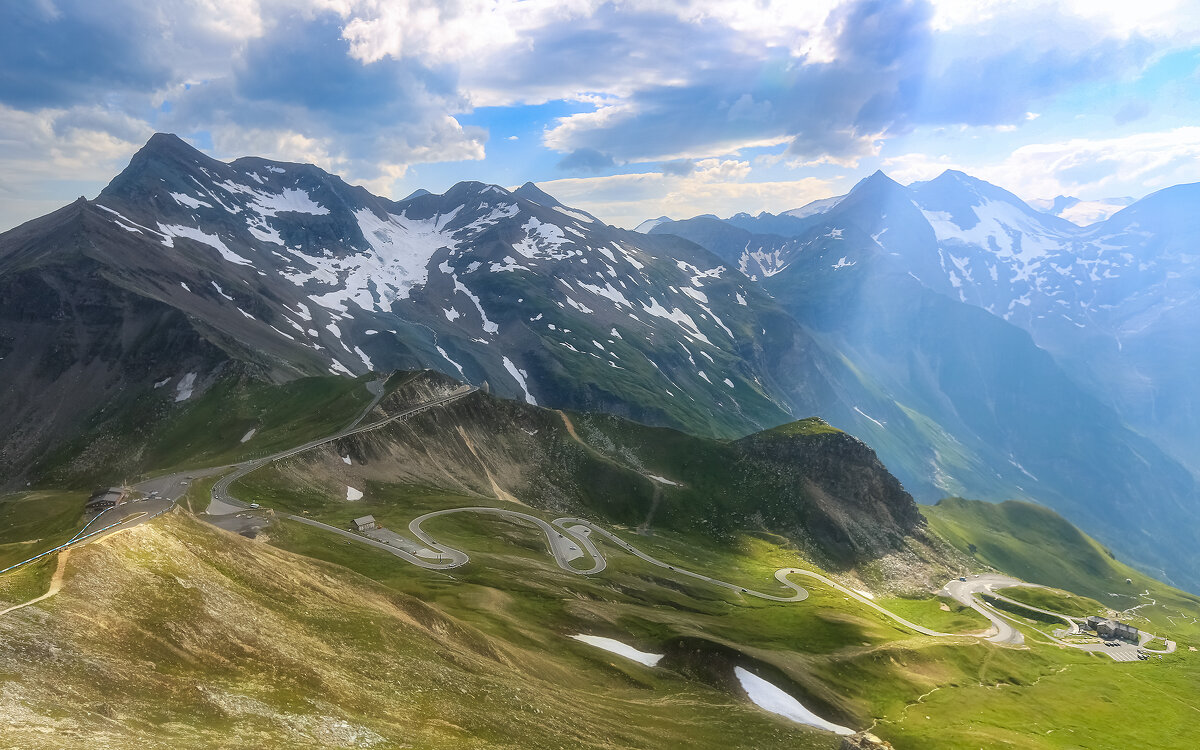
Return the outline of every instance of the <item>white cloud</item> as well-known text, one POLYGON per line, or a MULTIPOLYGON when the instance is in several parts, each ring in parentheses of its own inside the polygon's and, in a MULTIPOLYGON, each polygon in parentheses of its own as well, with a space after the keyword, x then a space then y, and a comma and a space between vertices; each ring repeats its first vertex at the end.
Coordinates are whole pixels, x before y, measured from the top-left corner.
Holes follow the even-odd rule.
POLYGON ((778 213, 836 193, 838 189, 834 181, 815 178, 775 182, 745 182, 751 171, 749 163, 735 160, 706 159, 696 162, 695 170, 685 176, 658 172, 616 175, 590 178, 569 178, 543 182, 538 185, 564 203, 582 208, 610 223, 629 228, 652 216, 666 215, 676 218, 689 218, 699 214, 710 213, 726 216, 743 211, 756 213, 765 210, 778 213))
POLYGON ((313 164, 384 197, 402 197, 394 193, 394 187, 412 164, 445 161, 478 161, 485 157, 484 136, 476 129, 468 131, 449 115, 430 118, 406 127, 403 131, 385 133, 378 147, 360 155, 347 151, 336 133, 314 137, 290 129, 244 128, 235 123, 225 122, 211 128, 215 155, 223 160, 251 154, 279 160, 313 164))
POLYGON ((1087 0, 934 0, 934 29, 945 31, 974 26, 993 26, 1020 22, 1039 12, 1050 11, 1092 23, 1098 33, 1120 37, 1138 35, 1168 39, 1184 44, 1200 40, 1200 17, 1192 0, 1087 0))
POLYGON ((146 123, 121 113, 94 107, 84 107, 26 112, 0 105, 0 213, 0 229, 9 227, 59 208, 80 192, 82 183, 106 181, 124 167, 129 157, 154 132, 146 123), (62 182, 70 181, 70 186, 65 191, 62 182))
POLYGON ((881 166, 888 176, 900 183, 907 184, 917 181, 924 181, 932 179, 948 169, 953 169, 963 171, 969 170, 946 155, 932 155, 920 153, 910 153, 884 159, 881 166))
POLYGON ((736 32, 740 44, 761 54, 766 47, 790 47, 794 54, 811 54, 830 48, 827 41, 818 39, 825 19, 838 2, 834 0, 799 2, 792 0, 647 0, 610 2, 606 0, 351 0, 324 3, 348 19, 343 32, 355 57, 367 63, 390 57, 396 58, 432 56, 440 60, 459 62, 518 51, 528 46, 530 33, 564 21, 586 24, 603 6, 611 5, 620 13, 673 18, 689 25, 715 25, 736 32))
POLYGON ((1028 199, 1067 195, 1083 198, 1103 198, 1115 195, 1139 195, 1177 183, 1195 181, 1200 160, 1200 126, 1188 126, 1170 130, 1096 139, 1080 138, 1021 146, 1000 162, 963 163, 945 155, 935 156, 911 153, 883 160, 883 169, 901 183, 933 178, 946 169, 958 169, 993 183, 1028 199))

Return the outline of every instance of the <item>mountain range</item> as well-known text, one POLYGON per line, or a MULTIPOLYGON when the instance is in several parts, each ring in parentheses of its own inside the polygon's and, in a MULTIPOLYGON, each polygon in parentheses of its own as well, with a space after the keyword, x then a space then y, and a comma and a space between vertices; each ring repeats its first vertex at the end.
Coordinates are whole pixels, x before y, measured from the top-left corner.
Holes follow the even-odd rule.
POLYGON ((430 368, 529 404, 601 411, 711 437, 734 438, 814 414, 863 438, 919 500, 953 494, 996 500, 1024 497, 1054 507, 1137 564, 1193 589, 1200 588, 1194 448, 1199 445, 1189 344, 1198 284, 1187 238, 1193 235, 1196 186, 1179 186, 1148 197, 1085 229, 1033 208, 1000 189, 956 172, 905 187, 878 173, 842 195, 785 214, 653 221, 640 232, 618 229, 527 184, 516 190, 465 181, 439 195, 420 191, 399 202, 374 195, 316 167, 250 157, 220 163, 170 135, 158 134, 101 193, 0 235, 0 412, 13 417, 0 443, 0 473, 8 484, 91 481, 140 468, 143 451, 118 437, 150 428, 199 395, 233 379, 281 383, 312 375, 430 368))

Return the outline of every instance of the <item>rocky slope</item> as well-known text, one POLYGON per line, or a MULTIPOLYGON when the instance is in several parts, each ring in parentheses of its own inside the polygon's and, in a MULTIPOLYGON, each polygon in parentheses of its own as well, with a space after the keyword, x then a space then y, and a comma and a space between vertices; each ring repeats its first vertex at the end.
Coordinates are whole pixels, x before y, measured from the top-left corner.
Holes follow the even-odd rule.
POLYGON ((864 250, 881 251, 894 266, 940 294, 980 308, 1029 332, 1037 345, 1051 352, 1076 381, 1115 410, 1121 418, 1159 442, 1160 447, 1194 468, 1200 440, 1197 413, 1200 390, 1188 374, 1197 365, 1192 341, 1200 314, 1200 273, 1194 246, 1199 185, 1177 185, 1154 193, 1084 227, 1035 208, 1005 190, 957 171, 948 171, 933 180, 902 187, 878 172, 848 194, 783 214, 738 215, 723 221, 710 217, 657 225, 650 231, 691 237, 760 280, 781 272, 817 246, 840 247, 850 252, 833 256, 831 263, 854 263, 864 250), (855 229, 868 237, 848 242, 855 229))
POLYGON ((346 374, 430 367, 532 403, 606 410, 648 422, 680 426, 704 434, 737 435, 786 421, 793 409, 812 414, 838 390, 842 365, 764 293, 703 248, 678 238, 628 233, 561 204, 531 184, 515 191, 478 183, 460 183, 442 195, 416 194, 403 202, 386 201, 315 167, 247 158, 225 163, 209 158, 172 136, 156 134, 100 196, 0 235, 0 284, 13 292, 0 297, 0 378, 5 384, 3 411, 14 416, 22 437, 2 446, 5 475, 17 478, 60 438, 124 408, 120 399, 158 397, 184 400, 212 385, 232 363, 271 383, 323 372, 346 374), (46 289, 88 301, 84 306, 55 301, 46 289), (74 351, 63 348, 67 331, 83 339, 74 351), (49 385, 52 400, 28 397, 49 385), (70 408, 54 411, 63 397, 70 408))

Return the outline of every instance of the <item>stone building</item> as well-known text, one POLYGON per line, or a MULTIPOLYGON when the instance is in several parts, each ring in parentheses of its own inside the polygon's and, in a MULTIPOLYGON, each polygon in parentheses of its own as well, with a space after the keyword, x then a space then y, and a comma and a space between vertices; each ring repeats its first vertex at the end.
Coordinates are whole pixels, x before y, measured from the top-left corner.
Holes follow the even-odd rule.
POLYGON ((367 515, 362 517, 354 519, 352 523, 352 530, 361 532, 377 529, 377 524, 372 515, 367 515))

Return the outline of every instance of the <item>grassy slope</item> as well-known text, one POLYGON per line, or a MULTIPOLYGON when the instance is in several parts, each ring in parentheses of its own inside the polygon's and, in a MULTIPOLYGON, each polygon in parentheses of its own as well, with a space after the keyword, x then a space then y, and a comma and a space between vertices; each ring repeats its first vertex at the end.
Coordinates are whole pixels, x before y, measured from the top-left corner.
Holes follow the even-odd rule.
POLYGON ((89 493, 65 491, 30 491, 0 496, 0 569, 63 543, 72 537, 85 523, 84 506, 89 493))
MULTIPOLYGON (((714 648, 726 646, 781 672, 790 690, 823 715, 861 728, 878 719, 875 731, 903 747, 942 748, 988 747, 1186 747, 1188 681, 1197 676, 1196 661, 1185 649, 1174 660, 1128 665, 1046 644, 1034 630, 1026 630, 1032 651, 1009 650, 976 643, 915 637, 837 593, 812 584, 812 599, 802 604, 775 604, 741 597, 678 578, 605 546, 611 565, 602 575, 587 580, 556 570, 538 534, 522 526, 458 514, 431 521, 426 530, 470 553, 473 563, 446 576, 417 571, 387 554, 347 544, 310 528, 286 522, 271 532, 276 545, 341 564, 427 601, 497 637, 553 643, 549 633, 590 632, 622 638, 648 650, 661 650, 679 638, 700 639, 714 648), (1081 716, 1079 706, 1115 683, 1124 691, 1091 715, 1081 716), (1146 720, 1129 718, 1135 704, 1146 720), (1062 737, 1045 730, 1063 726, 1062 737)), ((649 538, 618 529, 625 537, 659 558, 765 591, 772 591, 771 574, 778 566, 811 565, 778 537, 742 534, 733 545, 719 545, 707 537, 661 532, 649 538)), ((497 502, 394 485, 371 484, 366 505, 325 497, 309 513, 342 524, 360 510, 370 510, 387 525, 401 529, 414 514, 441 507, 497 502)), ((938 598, 923 600, 885 600, 881 603, 928 626, 980 631, 983 623, 957 608, 942 612, 938 598)), ((287 493, 285 476, 262 481, 257 489, 276 499, 287 493)), ((300 510, 306 501, 295 495, 292 508, 300 510)))
POLYGON ((796 435, 835 434, 843 432, 818 417, 807 418, 783 424, 766 431, 766 433, 791 436, 796 435))
POLYGON ((369 551, 314 536, 298 525, 276 527, 280 543, 304 548, 318 557, 343 557, 343 565, 331 565, 220 532, 177 513, 75 552, 62 593, 38 607, 0 619, 0 711, 6 718, 5 740, 20 747, 74 747, 81 743, 148 747, 238 747, 357 746, 443 748, 793 747, 834 749, 837 740, 775 719, 713 687, 619 659, 564 638, 564 634, 538 624, 537 614, 575 606, 549 571, 540 598, 515 597, 473 582, 401 568, 369 551), (56 657, 28 659, 54 643, 56 657))
MULTIPOLYGON (((79 737, 166 747, 229 745, 264 747, 336 742, 342 719, 362 737, 421 747, 835 747, 836 742, 765 715, 745 703, 730 686, 706 681, 704 665, 732 648, 828 719, 874 730, 904 748, 1188 747, 1194 744, 1196 660, 1186 649, 1200 610, 1197 600, 1139 576, 1159 603, 1139 611, 1181 641, 1181 653, 1166 661, 1120 665, 1105 658, 1045 645, 1029 630, 1029 652, 912 635, 876 613, 816 584, 804 604, 774 604, 680 579, 612 549, 608 571, 589 579, 554 567, 542 539, 520 524, 456 515, 431 521, 428 530, 471 553, 472 564, 447 574, 418 570, 389 555, 292 522, 278 521, 267 530, 273 544, 301 558, 172 516, 77 552, 62 595, 0 622, 0 705, 18 746, 70 746, 79 737), (699 646, 698 656, 652 671, 563 638, 574 631, 610 635, 650 650, 672 650, 682 637, 699 646), (60 650, 56 659, 28 659, 51 645, 60 650), (63 710, 63 689, 82 710, 63 710)), ((1125 570, 1089 539, 1046 527, 1053 519, 1023 508, 1000 515, 962 500, 927 509, 932 527, 978 559, 1045 583, 1097 590, 1125 570), (1092 575, 1072 570, 1067 563, 1098 565, 1092 575)), ((257 473, 241 489, 276 506, 341 523, 365 511, 398 528, 422 510, 482 503, 479 496, 384 482, 369 483, 365 500, 352 504, 285 471, 257 473)), ((665 533, 640 538, 627 528, 618 532, 662 558, 768 592, 775 567, 814 566, 781 538, 761 533, 732 535, 724 545, 705 534, 665 533)), ((973 617, 932 599, 883 603, 930 627, 980 628, 973 617)), ((677 458, 703 464, 705 456, 685 456, 691 440, 658 441, 645 431, 647 469, 674 465, 677 458)), ((608 425, 601 419, 580 430, 597 437, 608 425)))
POLYGON ((1123 618, 1144 629, 1177 635, 1177 640, 1200 639, 1200 625, 1192 621, 1200 612, 1200 597, 1180 591, 1147 576, 1115 559, 1108 550, 1047 508, 1015 501, 995 504, 957 499, 947 499, 934 506, 921 507, 932 529, 960 550, 972 555, 978 562, 1027 581, 1062 589, 1076 595, 1093 599, 1120 613, 1138 605, 1138 609, 1123 618))
POLYGON ((1090 615, 1103 615, 1106 608, 1097 601, 1088 597, 1078 596, 1065 591, 1050 589, 1011 587, 997 590, 997 593, 1009 598, 1038 608, 1078 617, 1086 617, 1090 615))
POLYGON ((158 468, 202 465, 218 465, 285 449, 339 429, 371 401, 371 396, 363 386, 368 378, 313 377, 301 379, 279 386, 256 383, 240 385, 224 383, 206 393, 157 434, 145 462, 158 468), (251 429, 255 429, 255 435, 244 444, 239 441, 251 429))
POLYGON ((337 430, 369 403, 371 396, 363 386, 370 376, 354 379, 333 376, 302 378, 279 386, 232 375, 222 379, 194 398, 176 405, 171 399, 173 393, 150 391, 125 404, 116 424, 106 422, 102 432, 89 432, 48 456, 38 467, 39 474, 56 486, 90 487, 95 484, 111 484, 144 472, 219 465, 279 450, 337 430), (239 442, 251 428, 257 431, 246 443, 239 442))

